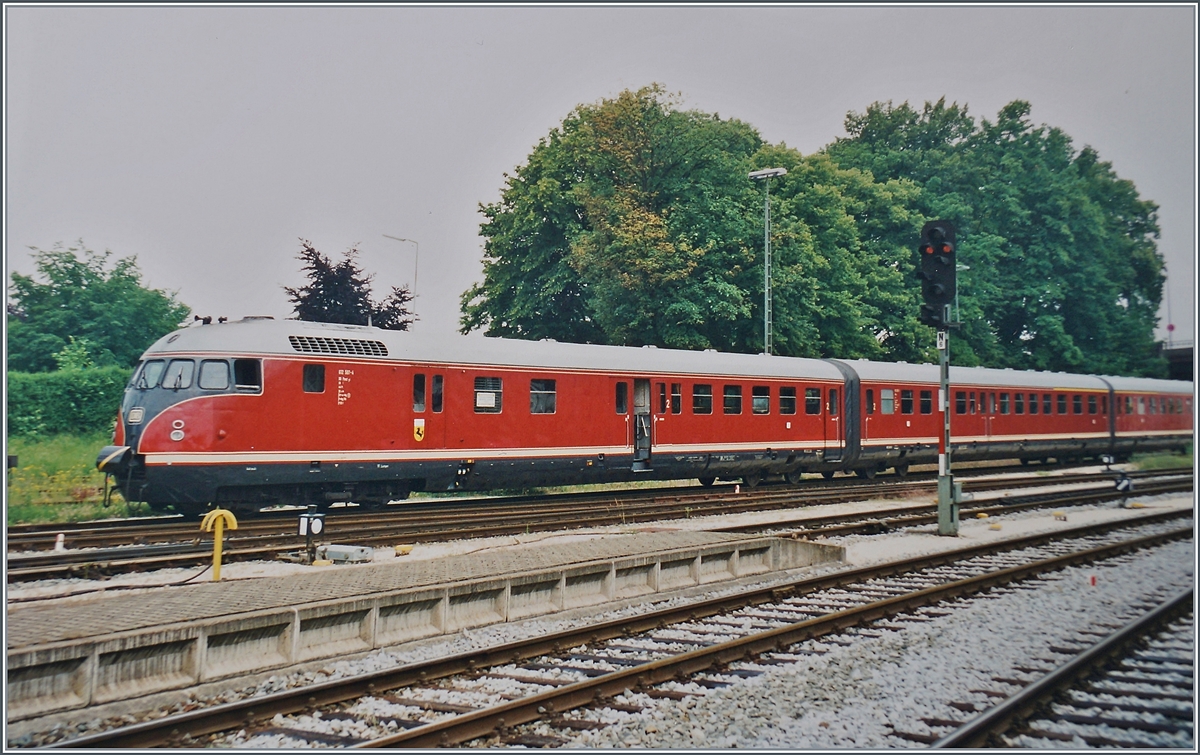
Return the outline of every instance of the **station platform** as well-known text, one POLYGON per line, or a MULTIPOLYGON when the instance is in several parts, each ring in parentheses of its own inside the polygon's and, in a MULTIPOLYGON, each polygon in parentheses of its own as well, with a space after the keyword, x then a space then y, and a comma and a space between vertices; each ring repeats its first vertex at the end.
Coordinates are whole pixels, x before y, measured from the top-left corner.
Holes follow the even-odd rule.
POLYGON ((200 583, 129 594, 105 594, 89 599, 13 605, 7 608, 7 702, 9 722, 275 670, 285 672, 307 662, 350 655, 486 625, 680 590, 695 586, 845 559, 841 548, 808 542, 697 531, 623 533, 428 559, 323 567, 292 575, 200 583))

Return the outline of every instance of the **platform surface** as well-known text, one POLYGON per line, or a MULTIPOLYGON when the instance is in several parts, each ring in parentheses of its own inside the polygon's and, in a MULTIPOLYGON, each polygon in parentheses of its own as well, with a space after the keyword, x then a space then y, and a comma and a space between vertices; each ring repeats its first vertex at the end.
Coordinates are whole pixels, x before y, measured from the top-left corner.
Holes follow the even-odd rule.
POLYGON ((410 561, 403 559, 373 564, 315 567, 312 573, 200 583, 129 594, 105 594, 94 599, 11 605, 7 611, 7 646, 10 651, 27 647, 259 611, 428 586, 441 585, 608 559, 619 558, 747 539, 743 536, 699 531, 670 531, 623 534, 410 561))

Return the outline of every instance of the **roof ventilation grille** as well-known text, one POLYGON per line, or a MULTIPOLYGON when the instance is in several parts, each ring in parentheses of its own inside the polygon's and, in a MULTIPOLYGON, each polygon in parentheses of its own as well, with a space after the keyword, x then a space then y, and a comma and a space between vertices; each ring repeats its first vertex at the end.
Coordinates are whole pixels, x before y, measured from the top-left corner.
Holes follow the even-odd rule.
POLYGON ((296 351, 304 353, 314 353, 339 354, 365 356, 388 356, 388 351, 386 346, 383 342, 371 340, 314 336, 304 336, 290 335, 288 340, 296 351))

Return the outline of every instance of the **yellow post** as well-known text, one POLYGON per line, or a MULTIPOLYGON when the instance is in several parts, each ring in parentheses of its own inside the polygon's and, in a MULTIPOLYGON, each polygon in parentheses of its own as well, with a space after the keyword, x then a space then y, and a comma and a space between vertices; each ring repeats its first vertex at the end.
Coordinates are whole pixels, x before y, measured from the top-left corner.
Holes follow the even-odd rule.
POLYGON ((232 530, 237 528, 237 520, 231 511, 220 509, 214 509, 206 514, 202 521, 202 531, 213 531, 215 525, 213 565, 213 581, 219 581, 223 542, 223 533, 225 526, 232 530))

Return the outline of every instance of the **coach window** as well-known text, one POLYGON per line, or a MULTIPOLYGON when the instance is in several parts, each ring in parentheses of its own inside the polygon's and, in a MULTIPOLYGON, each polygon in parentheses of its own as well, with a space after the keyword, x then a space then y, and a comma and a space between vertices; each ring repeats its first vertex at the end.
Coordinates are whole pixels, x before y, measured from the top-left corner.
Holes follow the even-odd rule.
POLYGON ((875 404, 874 389, 867 389, 865 392, 865 408, 868 415, 874 414, 875 410, 875 404))
POLYGON ((549 379, 530 379, 530 414, 554 414, 556 410, 556 381, 549 379))
POLYGON ((729 415, 740 415, 742 412, 742 387, 739 385, 725 385, 723 391, 723 413, 729 415))
POLYGON ((615 396, 615 410, 617 414, 627 414, 628 410, 628 400, 629 386, 627 382, 623 381, 616 383, 615 396))
POLYGON ((956 394, 955 413, 961 415, 967 413, 967 393, 964 391, 958 391, 956 394))
POLYGON ((1052 394, 1043 394, 1042 399, 1042 413, 1049 416, 1052 412, 1052 394))
POLYGON ((932 414, 932 392, 930 391, 924 390, 920 392, 920 414, 932 414))
POLYGON ((1005 415, 1009 414, 1010 404, 1010 395, 1006 392, 1001 392, 999 395, 1000 414, 1005 415))
POLYGON ((901 391, 901 414, 912 414, 914 411, 914 390, 905 389, 901 391))
POLYGON ((752 414, 770 414, 770 388, 767 386, 752 386, 752 414))
POLYGON ((703 414, 707 415, 712 413, 712 386, 709 384, 694 384, 692 389, 693 411, 694 414, 703 414))
POLYGON ((1074 394, 1072 400, 1073 414, 1082 414, 1083 412, 1082 396, 1079 394, 1074 394))
POLYGON ((1157 413, 1156 403, 1155 398, 1151 396, 1148 400, 1149 410, 1149 414, 1153 415, 1157 413))
POLYGON ((1057 394, 1057 414, 1067 414, 1067 397, 1063 394, 1057 394))
POLYGON ((502 413, 502 396, 503 392, 502 377, 475 377, 474 382, 474 409, 476 413, 502 413))
POLYGON ((229 385, 229 370, 228 363, 223 360, 204 360, 201 365, 198 383, 200 388, 210 390, 226 390, 229 385))
POLYGON ((807 388, 805 391, 805 410, 807 415, 817 415, 821 414, 821 391, 817 388, 807 388))
POLYGON ((673 383, 671 386, 671 414, 680 414, 682 406, 682 384, 678 383, 673 383))
POLYGON ((969 413, 973 415, 977 413, 977 399, 976 392, 973 391, 969 393, 969 413))
POLYGON ((998 407, 997 402, 997 396, 994 392, 990 394, 990 413, 994 416, 997 412, 998 407))
POLYGON ((1107 415, 1108 411, 1107 396, 1103 394, 1100 398, 1100 415, 1107 415))
POLYGON ((1098 404, 1096 396, 1093 394, 1087 396, 1088 414, 1096 414, 1098 409, 1098 404))
POLYGON ((1146 415, 1146 400, 1144 396, 1138 396, 1137 399, 1137 415, 1146 415))
POLYGON ((780 387, 779 408, 780 414, 787 415, 794 415, 797 411, 797 399, 795 387, 780 387))
POLYGON ((657 384, 659 403, 658 414, 662 415, 667 413, 667 399, 666 384, 661 382, 657 384))
POLYGON ((303 367, 303 388, 304 392, 315 393, 323 393, 325 389, 325 365, 321 364, 305 364, 303 367))
POLYGON ((838 393, 837 389, 829 389, 829 413, 831 416, 835 416, 839 414, 838 393))
POLYGON ((233 359, 234 384, 237 391, 259 393, 262 389, 262 376, 260 360, 256 359, 233 359))
POLYGON ((435 414, 443 411, 443 389, 444 383, 442 375, 434 375, 432 379, 432 394, 431 398, 432 410, 435 414))
POLYGON ((880 410, 882 414, 888 415, 893 414, 895 409, 894 389, 880 389, 880 410))
POLYGON ((1014 394, 1014 413, 1019 415, 1024 414, 1024 394, 1019 392, 1014 394))
POLYGON ((1134 413, 1133 406, 1133 397, 1128 395, 1124 396, 1124 413, 1128 415, 1134 413))
POLYGON ((413 379, 413 413, 424 413, 426 406, 426 378, 425 374, 414 374, 413 379))
POLYGON ((1039 414, 1039 398, 1037 393, 1029 393, 1029 414, 1039 414))

